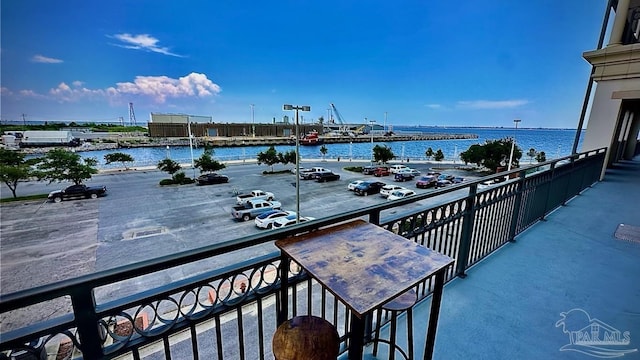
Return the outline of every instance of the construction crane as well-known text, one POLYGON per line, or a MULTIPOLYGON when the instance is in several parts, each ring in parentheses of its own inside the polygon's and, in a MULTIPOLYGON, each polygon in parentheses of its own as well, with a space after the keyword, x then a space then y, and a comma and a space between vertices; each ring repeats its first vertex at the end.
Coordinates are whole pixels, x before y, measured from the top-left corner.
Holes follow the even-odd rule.
POLYGON ((135 126, 137 125, 134 111, 133 104, 131 101, 129 104, 129 115, 130 125, 135 126))
POLYGON ((349 133, 348 128, 346 124, 338 110, 333 103, 330 103, 331 108, 333 113, 335 113, 337 119, 340 126, 339 127, 339 131, 344 134, 345 134, 349 133))

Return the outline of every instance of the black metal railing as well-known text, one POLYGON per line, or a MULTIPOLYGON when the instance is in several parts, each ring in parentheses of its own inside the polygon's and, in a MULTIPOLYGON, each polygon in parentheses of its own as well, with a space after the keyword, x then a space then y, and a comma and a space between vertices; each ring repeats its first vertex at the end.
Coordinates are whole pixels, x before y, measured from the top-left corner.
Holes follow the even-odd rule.
MULTIPOLYGON (((277 327, 277 316, 281 301, 288 301, 289 316, 311 314, 325 318, 336 326, 342 339, 342 352, 348 348, 345 337, 349 330, 349 309, 291 262, 286 282, 289 296, 281 299, 280 255, 277 251, 222 268, 216 267, 216 258, 232 252, 243 251, 278 239, 357 218, 362 218, 455 259, 455 263, 446 276, 446 282, 457 276, 465 277, 466 270, 547 215, 551 211, 599 180, 607 150, 603 148, 487 177, 470 183, 451 186, 402 200, 390 202, 320 219, 293 227, 225 242, 11 294, 0 297, 0 314, 3 324, 0 336, 0 358, 41 359, 48 355, 60 359, 82 358, 90 359, 123 357, 137 359, 271 359, 271 337, 277 327), (43 307, 69 307, 69 314, 52 319, 41 319, 22 325, 17 321, 30 312, 42 312, 43 307), (114 288, 125 289, 130 281, 159 284, 141 293, 118 295, 114 288), (484 180, 510 178, 485 188, 478 188, 484 180), (196 274, 180 280, 170 281, 179 272, 196 274), (406 204, 418 205, 417 209, 398 214, 406 204), (194 268, 211 270, 197 273, 194 268)), ((434 278, 429 278, 416 287, 421 300, 432 292, 434 278)))

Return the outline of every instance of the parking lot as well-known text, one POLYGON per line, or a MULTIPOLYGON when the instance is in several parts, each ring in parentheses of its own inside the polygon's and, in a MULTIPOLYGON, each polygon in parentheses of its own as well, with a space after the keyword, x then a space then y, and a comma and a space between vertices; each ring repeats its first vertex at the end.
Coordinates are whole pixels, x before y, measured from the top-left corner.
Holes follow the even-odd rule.
MULTIPOLYGON (((204 186, 189 185, 160 187, 158 182, 169 175, 156 170, 118 172, 95 175, 88 185, 107 185, 108 195, 102 198, 61 202, 25 201, 3 204, 0 212, 1 228, 0 256, 1 268, 1 290, 4 294, 53 282, 225 241, 265 231, 255 227, 253 221, 243 222, 233 219, 230 214, 235 201, 235 194, 258 189, 273 192, 284 210, 296 210, 295 175, 288 173, 265 175, 261 173, 269 167, 253 164, 227 166, 222 172, 230 177, 229 183, 204 186)), ((304 166, 323 166, 341 175, 340 180, 323 183, 300 180, 300 215, 318 218, 380 203, 387 200, 377 195, 357 196, 345 188, 351 180, 374 179, 393 184, 392 177, 377 178, 343 170, 343 166, 363 164, 340 162, 316 162, 304 166)), ((223 266, 251 256, 267 253, 276 250, 272 245, 268 244, 216 261, 215 266, 223 266)), ((18 194, 43 193, 62 188, 68 184, 20 183, 18 194)), ((160 283, 190 275, 200 270, 195 268, 185 268, 167 275, 172 279, 155 279, 160 283)), ((128 283, 126 292, 137 292, 154 284, 146 283, 137 288, 128 283)), ((415 181, 400 184, 421 194, 432 189, 415 189, 415 181)), ((394 211, 408 211, 428 204, 418 203, 405 206, 394 211)), ((424 173, 429 170, 428 164, 410 164, 424 173)), ((283 169, 282 165, 276 165, 275 170, 283 169)), ((193 176, 189 168, 186 175, 193 176)), ((2 187, 4 196, 8 190, 2 187)))

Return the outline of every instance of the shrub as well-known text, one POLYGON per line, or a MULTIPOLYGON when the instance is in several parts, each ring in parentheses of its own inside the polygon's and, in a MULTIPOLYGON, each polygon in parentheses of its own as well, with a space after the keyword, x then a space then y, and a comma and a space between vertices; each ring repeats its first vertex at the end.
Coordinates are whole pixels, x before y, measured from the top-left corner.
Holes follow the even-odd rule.
POLYGON ((363 169, 363 167, 361 166, 349 166, 342 168, 346 171, 348 171, 362 173, 363 169))

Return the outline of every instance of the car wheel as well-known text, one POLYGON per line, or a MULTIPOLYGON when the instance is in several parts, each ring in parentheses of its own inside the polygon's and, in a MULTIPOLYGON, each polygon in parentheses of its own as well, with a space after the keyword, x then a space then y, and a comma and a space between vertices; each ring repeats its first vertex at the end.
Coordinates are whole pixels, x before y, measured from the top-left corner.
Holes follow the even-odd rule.
POLYGON ((269 197, 268 196, 267 201, 272 201, 273 199, 273 197, 269 197))
POLYGON ((98 197, 98 195, 96 193, 92 193, 90 196, 91 199, 97 199, 98 197))
POLYGON ((60 197, 54 197, 53 201, 56 203, 60 203, 62 200, 62 198, 60 197))
POLYGON ((249 221, 250 219, 250 215, 246 214, 245 215, 244 214, 242 218, 243 220, 244 221, 249 221))

